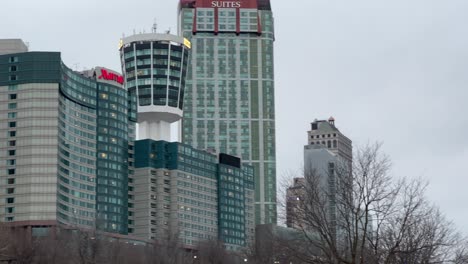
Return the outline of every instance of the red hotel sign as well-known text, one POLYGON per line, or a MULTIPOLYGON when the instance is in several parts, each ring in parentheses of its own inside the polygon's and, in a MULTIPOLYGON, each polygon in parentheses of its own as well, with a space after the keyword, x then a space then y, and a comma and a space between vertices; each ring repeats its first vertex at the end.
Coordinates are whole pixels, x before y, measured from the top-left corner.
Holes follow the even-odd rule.
POLYGON ((102 79, 110 81, 114 81, 120 84, 122 84, 124 83, 124 79, 123 76, 116 74, 112 72, 107 71, 109 70, 103 69, 101 68, 100 70, 101 74, 98 78, 98 79, 102 79))
POLYGON ((199 8, 257 8, 257 0, 197 0, 196 3, 196 7, 199 8))

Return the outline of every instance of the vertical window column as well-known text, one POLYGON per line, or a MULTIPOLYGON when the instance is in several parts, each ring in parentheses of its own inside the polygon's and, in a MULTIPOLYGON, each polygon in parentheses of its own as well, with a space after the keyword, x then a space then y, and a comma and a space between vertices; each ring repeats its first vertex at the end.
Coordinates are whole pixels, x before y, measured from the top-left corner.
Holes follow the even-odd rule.
MULTIPOLYGON (((14 216, 10 214, 13 214, 15 210, 14 204, 15 202, 15 197, 11 197, 15 194, 15 189, 14 185, 16 181, 14 177, 16 174, 16 158, 15 160, 16 152, 16 141, 14 138, 16 137, 17 119, 17 111, 13 111, 17 109, 17 103, 16 101, 19 96, 15 93, 9 93, 8 96, 8 110, 10 110, 7 114, 8 125, 7 129, 8 129, 7 133, 8 141, 6 153, 8 158, 5 160, 7 168, 6 169, 6 173, 9 178, 7 178, 4 193, 8 195, 5 199, 6 208, 5 206, 5 213, 6 215, 4 221, 6 222, 10 222, 14 221, 14 216)), ((16 66, 10 66, 10 72, 14 72, 17 70, 16 66)), ((16 80, 16 75, 13 79, 10 75, 10 80, 16 80)), ((13 62, 18 59, 13 58, 13 62)))

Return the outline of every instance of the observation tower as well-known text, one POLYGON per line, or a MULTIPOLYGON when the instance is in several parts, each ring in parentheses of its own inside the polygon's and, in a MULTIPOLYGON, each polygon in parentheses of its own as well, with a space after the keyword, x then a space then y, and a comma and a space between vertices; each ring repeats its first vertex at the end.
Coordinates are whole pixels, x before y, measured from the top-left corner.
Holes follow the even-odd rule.
POLYGON ((145 34, 138 34, 128 37, 122 39, 120 45, 121 64, 127 90, 137 98, 138 126, 138 139, 147 139, 171 141, 170 124, 181 120, 183 113, 183 106, 185 79, 187 70, 187 66, 191 45, 189 41, 185 38, 169 34, 151 33, 145 34))

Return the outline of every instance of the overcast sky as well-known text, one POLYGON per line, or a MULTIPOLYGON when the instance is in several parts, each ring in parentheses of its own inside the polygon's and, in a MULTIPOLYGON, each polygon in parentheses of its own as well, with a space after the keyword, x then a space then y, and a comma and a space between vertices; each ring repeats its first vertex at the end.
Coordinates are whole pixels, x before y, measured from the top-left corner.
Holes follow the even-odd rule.
MULTIPOLYGON (((378 141, 384 142, 384 151, 391 156, 394 164, 393 172, 396 176, 423 177, 430 181, 429 196, 463 232, 468 233, 468 145, 468 1, 464 0, 293 0, 289 1, 271 0, 275 18, 276 34, 275 54, 278 179, 289 170, 298 170, 303 163, 303 145, 307 143, 307 131, 315 118, 324 119, 334 115, 337 127, 357 145, 378 141)), ((174 34, 177 30, 177 0, 98 1, 92 0, 46 0, 36 1, 17 0, 1 2, 0 38, 20 38, 29 43, 31 50, 61 51, 63 60, 69 67, 80 70, 98 65, 120 70, 117 46, 121 36, 150 30, 155 18, 160 31, 171 29, 174 34)))

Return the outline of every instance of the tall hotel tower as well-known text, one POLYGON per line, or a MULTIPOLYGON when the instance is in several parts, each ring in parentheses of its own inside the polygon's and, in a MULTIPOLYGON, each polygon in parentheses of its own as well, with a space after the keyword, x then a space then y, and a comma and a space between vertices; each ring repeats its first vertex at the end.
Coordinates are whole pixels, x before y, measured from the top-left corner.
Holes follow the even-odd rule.
POLYGON ((273 18, 269 0, 247 0, 227 1, 205 0, 181 0, 179 6, 179 34, 193 42, 187 79, 183 126, 182 132, 183 142, 199 149, 207 149, 241 157, 244 162, 253 166, 255 170, 255 201, 256 223, 276 223, 276 172, 275 149, 275 126, 273 48, 274 37, 273 18))
POLYGON ((16 226, 30 226, 33 235, 42 232, 49 227, 60 225, 93 228, 112 233, 127 234, 128 228, 128 174, 133 170, 132 151, 136 113, 123 86, 124 81, 122 76, 115 72, 104 68, 98 68, 85 72, 76 72, 70 69, 62 62, 60 52, 25 52, 19 40, 17 52, 0 55, 0 222, 7 222, 16 226))

